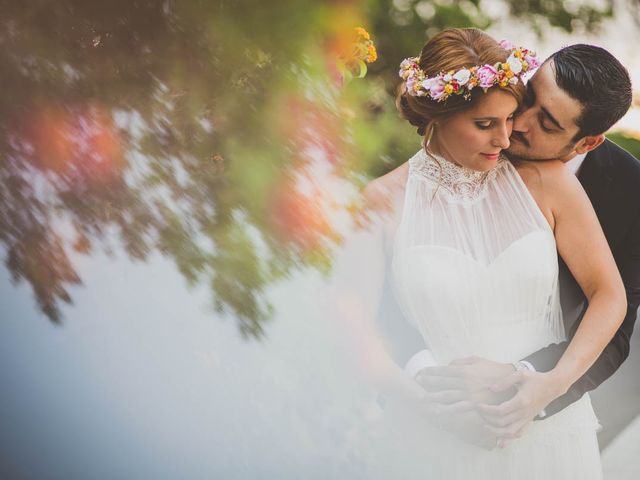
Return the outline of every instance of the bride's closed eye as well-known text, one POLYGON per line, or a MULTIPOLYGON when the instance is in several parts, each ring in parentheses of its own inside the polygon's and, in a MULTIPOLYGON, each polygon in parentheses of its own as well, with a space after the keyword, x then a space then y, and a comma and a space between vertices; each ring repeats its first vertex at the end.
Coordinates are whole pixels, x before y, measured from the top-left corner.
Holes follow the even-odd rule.
MULTIPOLYGON (((476 126, 480 129, 483 130, 491 128, 493 124, 492 120, 486 119, 488 120, 479 120, 475 121, 476 126)), ((512 122, 514 119, 514 113, 507 118, 507 122, 512 122)))

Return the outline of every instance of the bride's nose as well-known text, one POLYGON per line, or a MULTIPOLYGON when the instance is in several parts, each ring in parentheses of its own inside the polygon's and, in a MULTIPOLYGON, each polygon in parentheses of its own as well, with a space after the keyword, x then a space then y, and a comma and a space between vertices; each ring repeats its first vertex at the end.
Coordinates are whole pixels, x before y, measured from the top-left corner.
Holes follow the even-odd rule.
POLYGON ((510 141, 509 139, 511 131, 510 125, 505 124, 495 130, 495 134, 492 140, 493 146, 498 147, 502 149, 506 149, 510 146, 510 141))

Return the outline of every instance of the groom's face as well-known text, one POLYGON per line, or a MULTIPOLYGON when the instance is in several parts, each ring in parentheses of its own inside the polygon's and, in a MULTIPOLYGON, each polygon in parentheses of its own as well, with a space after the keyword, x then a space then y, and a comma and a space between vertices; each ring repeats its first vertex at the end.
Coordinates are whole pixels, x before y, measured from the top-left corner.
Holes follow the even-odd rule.
POLYGON ((543 64, 527 84, 527 92, 524 104, 514 121, 510 148, 506 151, 513 156, 528 160, 541 160, 558 159, 567 160, 575 156, 574 147, 576 143, 573 139, 579 130, 575 122, 580 116, 582 107, 580 103, 571 97, 556 84, 553 62, 549 61, 543 64))

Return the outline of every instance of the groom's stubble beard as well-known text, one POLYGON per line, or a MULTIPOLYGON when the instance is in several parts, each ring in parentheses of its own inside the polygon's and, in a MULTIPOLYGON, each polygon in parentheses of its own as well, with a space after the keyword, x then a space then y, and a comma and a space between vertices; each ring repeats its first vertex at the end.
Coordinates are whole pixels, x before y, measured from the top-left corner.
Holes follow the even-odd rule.
POLYGON ((566 145, 559 151, 552 154, 537 155, 535 149, 531 149, 531 144, 521 132, 517 131, 513 131, 510 137, 510 147, 506 151, 509 158, 530 161, 545 161, 563 159, 572 153, 574 147, 577 142, 572 142, 566 145))

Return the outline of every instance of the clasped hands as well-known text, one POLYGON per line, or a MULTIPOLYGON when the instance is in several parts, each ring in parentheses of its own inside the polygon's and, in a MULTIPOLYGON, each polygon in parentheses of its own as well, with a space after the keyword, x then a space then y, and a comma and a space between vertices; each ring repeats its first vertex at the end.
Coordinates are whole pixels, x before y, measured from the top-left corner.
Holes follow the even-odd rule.
POLYGON ((508 442, 520 436, 535 418, 549 403, 560 395, 557 383, 551 374, 531 371, 518 371, 510 364, 500 363, 477 357, 471 357, 452 361, 449 365, 422 368, 414 378, 425 389, 424 402, 431 414, 438 418, 439 425, 467 441, 488 449, 505 446, 508 442))

